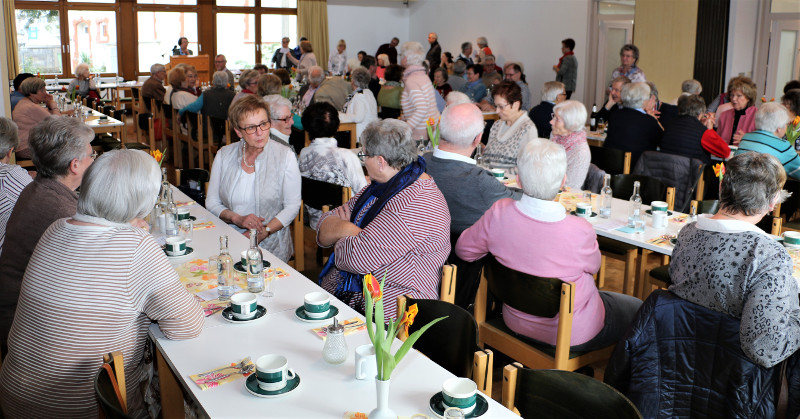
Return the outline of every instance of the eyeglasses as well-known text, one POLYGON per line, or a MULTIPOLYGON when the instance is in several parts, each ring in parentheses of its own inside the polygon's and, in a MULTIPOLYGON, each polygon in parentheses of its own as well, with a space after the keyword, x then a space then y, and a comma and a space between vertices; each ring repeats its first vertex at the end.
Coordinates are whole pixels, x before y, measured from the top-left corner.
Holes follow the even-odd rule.
POLYGON ((551 113, 551 120, 562 121, 562 119, 557 115, 555 113, 551 113))
POLYGON ((257 125, 256 125, 249 126, 241 128, 248 134, 254 134, 260 129, 261 131, 265 131, 269 129, 270 125, 270 123, 265 121, 257 125))
POLYGON ((368 157, 372 157, 372 155, 367 154, 362 150, 358 152, 357 155, 361 162, 364 163, 366 158, 368 157))
POLYGON ((97 151, 93 150, 88 156, 89 157, 93 160, 97 160, 95 159, 99 156, 98 155, 97 151))
POLYGON ((285 123, 287 123, 294 118, 290 115, 283 118, 275 118, 271 120, 276 121, 281 121, 285 123))
POLYGON ((513 105, 506 103, 507 104, 503 104, 495 103, 496 108, 499 110, 503 110, 511 107, 513 105))

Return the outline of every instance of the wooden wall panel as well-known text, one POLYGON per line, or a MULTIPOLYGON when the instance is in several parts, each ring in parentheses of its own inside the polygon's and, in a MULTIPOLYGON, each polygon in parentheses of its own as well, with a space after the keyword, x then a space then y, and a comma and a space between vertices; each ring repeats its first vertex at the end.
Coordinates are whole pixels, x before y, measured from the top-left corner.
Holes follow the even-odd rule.
POLYGON ((729 17, 730 13, 730 0, 702 0, 698 6, 694 71, 694 78, 699 81, 703 87, 702 95, 707 104, 714 100, 725 88, 727 81, 725 80, 729 17))

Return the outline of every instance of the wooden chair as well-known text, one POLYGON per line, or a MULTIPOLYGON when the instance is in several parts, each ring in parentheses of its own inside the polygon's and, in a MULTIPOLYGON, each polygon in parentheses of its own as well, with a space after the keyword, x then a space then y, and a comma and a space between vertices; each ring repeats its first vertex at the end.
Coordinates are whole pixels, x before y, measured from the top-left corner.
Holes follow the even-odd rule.
POLYGON ((440 300, 454 305, 455 300, 455 294, 457 282, 457 270, 456 265, 450 264, 445 264, 442 268, 442 276, 440 286, 440 300))
MULTIPOLYGON (((301 177, 301 190, 302 204, 310 208, 322 211, 324 213, 349 201, 352 195, 352 190, 351 188, 305 177, 301 177)), ((295 241, 296 252, 299 249, 304 249, 304 235, 300 233, 295 241)), ((317 263, 323 265, 323 250, 317 247, 317 263)), ((301 205, 301 213, 305 207, 301 205)))
POLYGON ((522 416, 546 419, 577 418, 596 418, 637 419, 642 417, 635 405, 624 395, 609 385, 579 373, 556 370, 537 370, 524 368, 520 363, 514 363, 504 367, 503 376, 502 403, 505 407, 522 416))
POLYGON ((102 414, 109 419, 119 419, 130 418, 127 413, 127 397, 124 370, 124 365, 123 356, 121 351, 117 351, 103 355, 103 364, 96 375, 94 383, 95 394, 97 398, 102 414))
POLYGON ((214 157, 219 149, 224 145, 231 145, 232 131, 228 120, 223 120, 210 116, 205 116, 206 126, 206 139, 208 143, 208 157, 209 167, 212 167, 214 157))
MULTIPOLYGON (((544 278, 522 273, 503 266, 493 257, 489 257, 484 267, 484 274, 477 294, 474 308, 475 318, 478 324, 480 346, 488 345, 530 368, 553 369, 572 371, 584 366, 607 360, 614 349, 613 345, 599 350, 584 352, 571 351, 572 322, 574 310, 575 284, 552 278, 544 278), (527 314, 545 318, 553 318, 558 315, 556 343, 554 347, 518 335, 506 326, 500 313, 496 310, 489 315, 487 302, 490 293, 497 307, 503 303, 527 314)), ((595 369, 596 373, 600 374, 599 369, 595 369)))
MULTIPOLYGON (((449 302, 439 300, 415 299, 410 295, 402 295, 397 298, 398 317, 401 309, 417 303, 419 311, 414 322, 408 329, 408 333, 412 334, 430 321, 443 316, 449 316, 433 326, 417 340, 413 347, 430 359, 456 376, 470 378, 478 384, 478 390, 491 398, 492 392, 493 364, 493 352, 489 350, 482 350, 478 345, 478 328, 475 320, 469 312, 449 302)), ((403 342, 409 336, 402 331, 398 336, 403 342)))
POLYGON ((616 149, 605 147, 591 146, 590 144, 591 162, 604 171, 609 174, 615 175, 618 174, 629 174, 631 169, 631 153, 616 149))
MULTIPOLYGON (((141 100, 141 87, 131 86, 131 111, 134 121, 139 121, 138 116, 144 106, 141 100)), ((138 125, 137 128, 136 126, 138 136, 138 125)))
POLYGON ((302 199, 300 208, 297 215, 291 225, 291 231, 294 248, 294 258, 287 263, 299 272, 303 271, 305 267, 304 260, 304 209, 302 199))
POLYGON ((153 113, 138 113, 137 116, 138 120, 136 125, 137 137, 137 142, 143 144, 149 144, 150 151, 158 149, 156 143, 153 113))
POLYGON ((175 185, 188 196, 202 206, 205 207, 205 201, 208 191, 208 182, 210 178, 210 174, 208 170, 195 168, 189 169, 179 169, 175 168, 175 185))
MULTIPOLYGON (((356 148, 358 141, 356 127, 356 123, 340 123, 340 124, 337 130, 339 132, 350 132, 350 149, 356 148)), ((311 142, 308 132, 305 132, 305 146, 308 147, 311 142)))
POLYGON ((188 134, 183 134, 177 111, 169 104, 163 103, 160 107, 160 113, 162 120, 162 141, 164 145, 168 144, 168 138, 172 138, 173 158, 173 163, 176 168, 184 168, 182 150, 183 152, 182 143, 189 144, 190 139, 188 134))
POLYGON ((208 160, 204 156, 210 155, 208 147, 210 142, 206 140, 207 134, 205 136, 203 119, 202 115, 198 113, 187 111, 184 115, 186 120, 189 133, 188 140, 189 167, 194 167, 196 154, 198 168, 205 169, 205 164, 208 160))

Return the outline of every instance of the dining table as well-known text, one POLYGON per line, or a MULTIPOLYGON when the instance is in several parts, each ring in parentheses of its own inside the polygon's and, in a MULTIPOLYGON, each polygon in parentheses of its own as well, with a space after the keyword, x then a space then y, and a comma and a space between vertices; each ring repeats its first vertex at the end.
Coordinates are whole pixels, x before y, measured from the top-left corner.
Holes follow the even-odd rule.
MULTIPOLYGON (((295 314, 302 307, 305 293, 324 291, 314 279, 309 279, 270 253, 263 250, 264 258, 270 265, 267 269, 277 277, 272 280, 272 297, 258 296, 258 304, 266 308, 266 315, 254 321, 232 323, 216 311, 226 304, 212 298, 217 277, 207 272, 208 258, 219 254, 219 236, 228 235, 228 250, 234 261, 238 261, 241 253, 250 246, 247 238, 173 187, 173 195, 179 208, 187 207, 195 221, 190 254, 169 258, 188 290, 201 302, 207 314, 204 328, 199 337, 188 340, 171 340, 166 338, 156 324, 151 325, 149 333, 157 349, 156 359, 160 382, 163 418, 184 417, 183 394, 194 403, 204 416, 215 418, 276 417, 285 418, 341 418, 357 412, 368 413, 376 406, 376 379, 359 380, 355 378, 355 347, 370 343, 366 330, 358 330, 345 336, 349 354, 343 363, 336 365, 326 363, 322 356, 324 341, 315 330, 330 324, 333 320, 310 322, 304 321, 295 314), (246 389, 244 378, 204 390, 189 377, 249 357, 254 360, 265 354, 282 354, 301 381, 296 389, 275 398, 258 398, 246 389)), ((455 376, 415 350, 410 350, 391 375, 389 407, 403 418, 419 413, 436 418, 430 407, 432 398, 441 391, 442 382, 455 376)), ((338 322, 363 321, 365 317, 330 294, 331 305, 338 308, 338 322)), ((482 418, 518 417, 486 395, 488 410, 482 418)), ((245 274, 240 274, 236 285, 246 289, 245 274)), ((392 346, 395 350, 402 344, 396 338, 392 346)))
POLYGON ((83 109, 88 110, 91 112, 84 120, 85 125, 89 127, 97 134, 110 133, 120 140, 123 144, 125 142, 123 137, 125 124, 121 121, 105 115, 102 113, 90 108, 84 107, 83 109))

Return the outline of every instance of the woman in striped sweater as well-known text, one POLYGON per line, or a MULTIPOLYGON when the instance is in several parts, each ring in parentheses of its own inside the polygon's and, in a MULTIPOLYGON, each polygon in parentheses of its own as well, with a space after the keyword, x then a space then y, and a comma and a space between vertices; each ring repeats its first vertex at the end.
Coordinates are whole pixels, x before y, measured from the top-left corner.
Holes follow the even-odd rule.
POLYGON ((422 45, 417 42, 405 42, 401 50, 402 58, 401 62, 405 69, 403 77, 404 89, 401 96, 401 102, 404 120, 413 131, 412 135, 414 140, 427 138, 426 121, 430 118, 438 119, 440 115, 437 107, 433 85, 422 65, 425 55, 422 45))
POLYGON ((145 229, 146 224, 142 219, 154 206, 159 186, 159 168, 153 159, 141 150, 117 150, 102 155, 85 173, 76 213, 73 217, 56 220, 42 236, 31 258, 24 278, 14 321, 8 341, 9 351, 0 374, 0 399, 5 417, 97 417, 98 408, 93 389, 93 379, 102 362, 102 354, 122 350, 125 361, 128 412, 134 417, 142 416, 143 402, 140 384, 143 380, 143 360, 149 325, 156 320, 166 336, 172 339, 185 339, 199 336, 204 323, 203 312, 198 303, 185 289, 163 252, 145 229))

